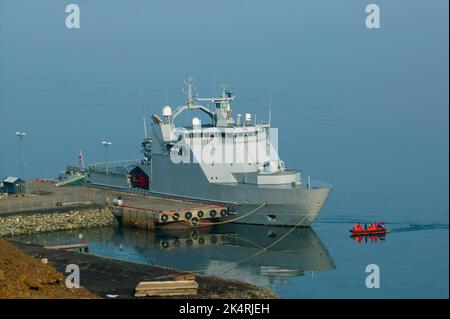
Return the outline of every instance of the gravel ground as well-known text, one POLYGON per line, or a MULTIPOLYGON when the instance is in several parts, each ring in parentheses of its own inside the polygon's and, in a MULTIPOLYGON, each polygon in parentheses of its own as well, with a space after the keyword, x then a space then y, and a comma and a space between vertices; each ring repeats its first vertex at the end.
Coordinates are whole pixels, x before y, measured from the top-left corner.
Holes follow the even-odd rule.
POLYGON ((51 265, 47 265, 23 252, 5 240, 0 238, 0 298, 33 298, 53 299, 58 298, 62 299, 71 298, 97 298, 99 297, 83 288, 73 289, 66 288, 64 275, 56 271, 51 265))

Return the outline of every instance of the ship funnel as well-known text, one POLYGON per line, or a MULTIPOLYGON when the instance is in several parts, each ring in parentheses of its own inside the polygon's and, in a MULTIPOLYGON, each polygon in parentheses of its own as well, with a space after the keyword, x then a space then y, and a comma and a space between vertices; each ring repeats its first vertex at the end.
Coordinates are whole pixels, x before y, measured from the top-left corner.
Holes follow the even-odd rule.
POLYGON ((246 113, 245 116, 245 122, 246 126, 250 125, 251 121, 251 115, 250 113, 246 113))

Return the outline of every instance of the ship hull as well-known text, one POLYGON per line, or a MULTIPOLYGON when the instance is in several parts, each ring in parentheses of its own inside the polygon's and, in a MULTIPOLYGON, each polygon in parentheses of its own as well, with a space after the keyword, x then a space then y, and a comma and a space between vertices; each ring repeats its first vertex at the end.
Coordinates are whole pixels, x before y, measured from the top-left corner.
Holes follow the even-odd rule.
POLYGON ((231 208, 232 214, 221 219, 228 221, 233 221, 237 223, 261 225, 300 226, 310 226, 315 220, 331 192, 331 188, 308 188, 298 185, 258 185, 239 183, 211 183, 206 180, 202 172, 197 165, 193 164, 176 165, 162 158, 153 157, 153 161, 157 161, 158 172, 151 171, 151 165, 141 165, 141 168, 151 176, 151 186, 150 190, 152 193, 209 202, 224 203, 231 208))
POLYGON ((240 218, 235 222, 250 224, 295 226, 293 225, 306 226, 311 225, 315 220, 319 214, 320 210, 330 194, 331 189, 326 188, 316 189, 307 189, 296 186, 288 186, 275 188, 275 186, 269 187, 258 187, 255 185, 247 185, 238 184, 234 185, 219 185, 219 189, 222 191, 227 188, 234 188, 230 191, 241 204, 236 207, 236 215, 227 217, 226 219, 233 219, 240 218))
MULTIPOLYGON (((274 191, 267 190, 263 192, 266 195, 261 194, 261 190, 250 190, 240 185, 228 185, 225 187, 231 187, 230 192, 240 192, 239 197, 245 197, 249 199, 248 203, 229 202, 233 197, 220 197, 208 196, 202 193, 202 197, 198 197, 194 194, 190 195, 185 193, 182 195, 172 192, 164 192, 164 193, 153 191, 152 193, 174 197, 210 202, 215 202, 227 204, 231 207, 231 213, 227 216, 220 219, 224 221, 232 221, 236 223, 259 225, 280 226, 310 226, 318 216, 321 208, 329 196, 331 189, 292 190, 274 191)), ((217 187, 217 184, 210 187, 213 188, 217 187)), ((224 187, 218 187, 223 191, 224 187)))
POLYGON ((243 204, 236 209, 236 215, 227 216, 226 220, 231 220, 236 219, 236 223, 263 225, 290 226, 309 226, 315 221, 319 214, 322 204, 329 195, 329 191, 325 191, 326 194, 315 194, 311 196, 316 200, 310 203, 300 203, 306 195, 309 197, 312 195, 300 194, 293 194, 293 196, 297 196, 298 203, 285 204, 273 203, 271 198, 268 198, 260 204, 243 204), (263 207, 260 206, 266 203, 263 207))

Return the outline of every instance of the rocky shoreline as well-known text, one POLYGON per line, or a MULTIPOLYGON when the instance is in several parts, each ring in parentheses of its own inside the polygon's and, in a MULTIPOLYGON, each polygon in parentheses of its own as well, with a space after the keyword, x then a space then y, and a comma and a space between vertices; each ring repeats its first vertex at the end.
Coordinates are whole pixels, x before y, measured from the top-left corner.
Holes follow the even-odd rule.
POLYGON ((31 234, 67 230, 104 227, 105 226, 115 226, 119 223, 108 208, 98 208, 96 209, 84 209, 72 210, 64 212, 26 214, 22 214, 0 217, 0 237, 7 237, 16 235, 31 234))

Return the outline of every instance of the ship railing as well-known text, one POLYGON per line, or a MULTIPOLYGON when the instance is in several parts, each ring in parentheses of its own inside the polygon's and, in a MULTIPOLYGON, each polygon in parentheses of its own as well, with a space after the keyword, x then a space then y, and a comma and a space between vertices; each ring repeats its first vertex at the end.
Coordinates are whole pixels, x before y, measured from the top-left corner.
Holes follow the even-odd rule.
POLYGON ((85 186, 103 189, 112 190, 134 194, 141 195, 154 195, 150 190, 144 189, 135 188, 113 185, 100 184, 94 183, 96 184, 85 184, 85 186))
POLYGON ((88 169, 83 167, 72 165, 68 165, 66 171, 68 173, 85 173, 87 170, 88 169))
POLYGON ((122 160, 122 161, 100 162, 92 164, 88 166, 89 171, 94 171, 103 172, 107 169, 110 171, 123 171, 132 166, 136 165, 140 163, 140 160, 122 160))

